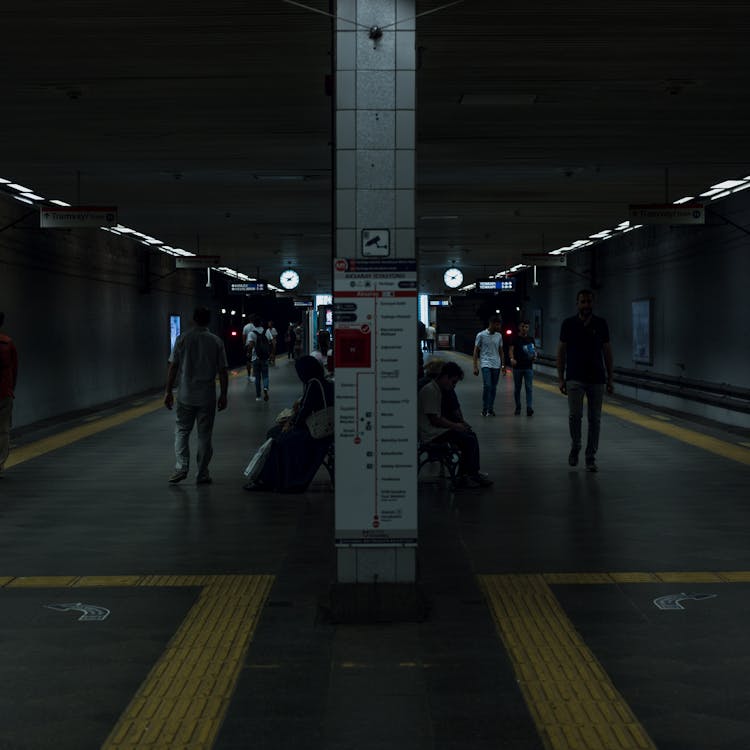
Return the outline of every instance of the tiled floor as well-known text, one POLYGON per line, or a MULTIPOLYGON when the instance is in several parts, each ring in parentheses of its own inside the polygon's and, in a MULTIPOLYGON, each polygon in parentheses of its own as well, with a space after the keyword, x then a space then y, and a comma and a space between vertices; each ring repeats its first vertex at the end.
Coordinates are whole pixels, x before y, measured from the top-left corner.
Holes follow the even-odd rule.
MULTIPOLYGON (((246 651, 236 658, 236 688, 213 695, 208 673, 229 670, 242 633, 218 633, 218 651, 193 668, 204 671, 201 690, 165 720, 173 734, 144 736, 132 747, 302 748, 306 750, 603 748, 652 747, 669 750, 746 750, 750 745, 750 683, 745 627, 750 606, 749 466, 735 446, 749 437, 712 427, 710 434, 734 448, 724 456, 649 429, 650 410, 610 401, 636 413, 636 422, 604 414, 598 474, 569 466, 565 399, 538 377, 534 417, 513 416, 512 379, 501 379, 494 418, 481 418, 481 382, 471 375, 468 359, 459 357, 468 375, 458 388, 465 414, 480 437, 484 467, 496 481, 492 488, 450 492, 429 466, 420 477, 419 580, 430 606, 425 621, 344 626, 331 621, 327 604, 334 573, 333 496, 324 470, 304 495, 267 495, 244 492, 242 470, 276 414, 299 394, 293 370, 285 359, 271 372, 270 402, 258 402, 244 374, 231 378, 229 410, 217 416, 212 485, 196 487, 193 476, 176 487, 165 482, 172 469, 173 414, 161 408, 18 463, 0 478, 0 671, 0 748, 96 748, 103 744, 138 690, 145 690, 147 711, 152 667, 158 671, 171 638, 194 614, 204 584, 185 577, 274 577, 246 651), (555 616, 549 632, 574 634, 581 641, 578 656, 601 669, 623 703, 572 702, 572 694, 597 693, 587 675, 566 674, 531 637, 540 621, 555 616), (80 621, 82 610, 49 609, 49 604, 90 605, 111 610, 104 621, 80 621), (644 732, 625 735, 607 712, 629 708, 644 732), (715 595, 681 600, 682 610, 661 610, 653 599, 676 594, 715 595), (485 596, 481 580, 503 581, 497 601, 485 596), (176 576, 174 585, 143 586, 147 576, 176 576), (530 613, 509 611, 532 600, 530 613), (507 638, 521 632, 523 650, 507 638)), ((703 434, 704 428, 671 416, 670 423, 703 434)), ((220 606, 234 606, 241 593, 229 593, 220 606)), ((25 434, 26 451, 33 456, 34 434, 25 434)), ((187 632, 200 634, 204 622, 198 619, 187 632)), ((194 650, 208 649, 198 634, 194 650)))

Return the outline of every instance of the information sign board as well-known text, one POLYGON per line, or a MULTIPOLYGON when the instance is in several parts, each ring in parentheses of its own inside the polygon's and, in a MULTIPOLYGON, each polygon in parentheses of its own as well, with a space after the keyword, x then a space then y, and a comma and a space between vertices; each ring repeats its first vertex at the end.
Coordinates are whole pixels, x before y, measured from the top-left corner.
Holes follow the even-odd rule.
POLYGON ((416 368, 417 273, 415 260, 336 259, 334 267, 334 306, 336 421, 336 492, 348 500, 344 503, 336 503, 336 546, 415 546, 417 542, 417 431, 416 368))
POLYGON ((515 277, 509 277, 509 278, 485 280, 478 280, 476 288, 477 292, 510 292, 515 291, 516 285, 515 277))

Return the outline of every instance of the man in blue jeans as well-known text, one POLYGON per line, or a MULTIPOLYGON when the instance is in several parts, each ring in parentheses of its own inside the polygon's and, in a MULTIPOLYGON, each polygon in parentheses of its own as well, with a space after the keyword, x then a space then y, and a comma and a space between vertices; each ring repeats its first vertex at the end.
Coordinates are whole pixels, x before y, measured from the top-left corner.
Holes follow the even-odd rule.
POLYGON ((489 319, 488 327, 477 334, 473 354, 473 371, 475 376, 479 375, 480 365, 483 379, 483 399, 482 416, 495 416, 494 404, 499 377, 501 370, 505 375, 505 369, 502 337, 500 333, 501 323, 500 317, 494 316, 489 319))
POLYGON ((596 455, 599 439, 601 412, 604 392, 613 393, 613 360, 607 321, 593 314, 593 293, 586 288, 578 292, 576 299, 578 314, 563 320, 557 352, 557 368, 560 390, 568 399, 571 446, 568 462, 570 466, 577 466, 582 437, 581 433, 584 395, 587 401, 588 434, 585 454, 587 471, 597 472, 596 455))
POLYGON ((513 339, 509 347, 509 356, 511 365, 513 369, 515 410, 515 415, 521 415, 521 385, 525 383, 526 410, 527 416, 532 416, 534 412, 533 407, 533 362, 536 357, 534 339, 529 336, 529 321, 523 319, 518 326, 518 333, 513 339))
POLYGON ((273 364, 275 357, 276 341, 270 329, 262 327, 262 319, 259 315, 255 315, 252 320, 253 326, 247 336, 247 350, 251 362, 253 374, 255 379, 256 401, 261 401, 261 383, 263 390, 263 401, 269 401, 269 362, 273 364))

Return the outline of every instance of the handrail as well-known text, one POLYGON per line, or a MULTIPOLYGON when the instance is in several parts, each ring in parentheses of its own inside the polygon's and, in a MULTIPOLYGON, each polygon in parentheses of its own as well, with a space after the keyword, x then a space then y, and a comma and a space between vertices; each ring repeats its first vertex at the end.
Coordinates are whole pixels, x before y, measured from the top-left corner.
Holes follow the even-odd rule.
MULTIPOLYGON (((676 396, 700 403, 706 404, 744 413, 750 413, 750 389, 726 383, 718 383, 629 368, 614 367, 614 382, 653 392, 676 396)), ((536 362, 546 367, 556 368, 555 358, 547 355, 539 355, 536 362)))

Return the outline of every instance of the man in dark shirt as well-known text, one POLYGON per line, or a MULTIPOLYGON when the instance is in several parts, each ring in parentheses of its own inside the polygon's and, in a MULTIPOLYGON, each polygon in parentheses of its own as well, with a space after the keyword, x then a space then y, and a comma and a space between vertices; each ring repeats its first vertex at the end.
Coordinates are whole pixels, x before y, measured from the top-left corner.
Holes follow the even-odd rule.
POLYGON ((523 319, 518 326, 518 332, 511 342, 509 349, 510 362, 513 369, 515 410, 515 415, 519 415, 521 411, 521 386, 523 381, 525 385, 526 406, 527 416, 533 416, 533 362, 536 357, 536 353, 533 338, 529 336, 529 321, 523 319))
POLYGON ((584 394, 588 405, 588 433, 585 453, 587 470, 597 472, 596 456, 599 438, 601 413, 605 384, 607 393, 613 393, 613 361, 608 326, 605 320, 593 314, 593 294, 588 288, 578 292, 576 300, 578 315, 563 320, 557 352, 557 367, 560 391, 568 397, 569 417, 569 428, 571 439, 571 446, 568 463, 576 467, 581 446, 581 432, 584 394))

